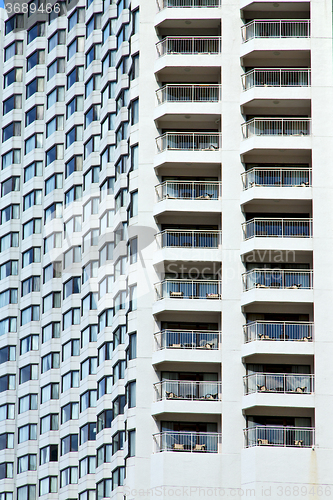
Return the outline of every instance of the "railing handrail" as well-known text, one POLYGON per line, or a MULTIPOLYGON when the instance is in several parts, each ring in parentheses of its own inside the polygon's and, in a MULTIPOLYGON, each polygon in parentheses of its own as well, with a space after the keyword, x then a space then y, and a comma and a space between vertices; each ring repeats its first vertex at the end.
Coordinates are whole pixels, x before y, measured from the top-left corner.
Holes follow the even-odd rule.
POLYGON ((169 0, 161 0, 159 1, 157 0, 157 5, 158 11, 161 11, 167 8, 219 8, 221 5, 221 0, 218 0, 208 1, 208 5, 204 5, 196 4, 195 6, 195 0, 185 0, 180 1, 178 0, 180 5, 169 4, 169 0))
POLYGON ((214 280, 204 279, 200 280, 182 279, 165 279, 161 281, 155 283, 155 285, 157 285, 169 282, 188 283, 214 283, 218 284, 222 283, 222 280, 214 280))
POLYGON ((222 387, 222 382, 220 381, 215 380, 199 381, 188 380, 170 379, 164 379, 161 381, 159 381, 153 384, 155 388, 157 386, 158 386, 162 384, 170 383, 191 384, 196 385, 213 384, 219 386, 217 387, 222 387))
POLYGON ((159 235, 170 233, 174 233, 191 234, 219 234, 217 235, 222 234, 222 230, 186 230, 170 229, 166 229, 164 230, 159 232, 155 234, 155 237, 159 235))
POLYGON ((178 431, 169 430, 160 432, 153 434, 153 437, 157 436, 173 434, 179 435, 183 435, 190 436, 188 435, 201 436, 205 436, 222 437, 222 434, 218 432, 206 432, 200 431, 202 432, 184 431, 178 431))
POLYGON ((223 86, 220 84, 198 83, 188 84, 182 83, 170 84, 168 83, 159 88, 154 92, 157 93, 162 90, 169 88, 177 88, 179 87, 184 88, 188 87, 193 88, 193 87, 204 88, 208 87, 209 88, 220 88, 223 86))
POLYGON ((284 378, 293 377, 305 377, 303 376, 314 378, 315 374, 301 373, 290 373, 264 372, 256 372, 256 373, 245 375, 243 376, 243 380, 260 376, 267 376, 286 377, 284 378))
POLYGON ((312 394, 315 392, 314 383, 315 378, 314 374, 302 373, 282 373, 260 372, 253 373, 243 376, 244 390, 244 395, 248 395, 256 393, 269 393, 292 394, 312 394), (300 386, 301 383, 305 383, 307 385, 300 386), (278 387, 274 386, 278 382, 278 387))
POLYGON ((298 222, 305 222, 303 221, 312 222, 313 220, 313 218, 299 218, 301 217, 295 218, 271 218, 273 217, 266 218, 262 217, 264 218, 254 217, 256 218, 249 219, 249 220, 242 223, 242 226, 246 226, 248 224, 252 222, 259 221, 267 222, 271 221, 275 222, 279 221, 298 222))
MULTIPOLYGON (((250 173, 257 171, 273 171, 271 172, 278 171, 286 171, 295 172, 299 171, 312 172, 312 168, 310 167, 298 167, 294 168, 290 167, 252 167, 251 169, 247 170, 241 174, 242 177, 247 175, 250 173)), ((167 182, 169 181, 165 181, 163 182, 167 182)))
POLYGON ((242 125, 248 125, 248 124, 262 121, 281 122, 281 123, 286 122, 293 122, 291 121, 298 122, 311 122, 311 118, 306 118, 302 117, 298 118, 292 117, 265 117, 261 117, 259 118, 253 118, 247 121, 242 123, 242 125))
POLYGON ((193 135, 191 136, 213 136, 215 135, 221 137, 221 132, 193 132, 189 131, 191 132, 165 132, 164 134, 160 135, 155 138, 156 140, 159 139, 166 137, 169 135, 180 136, 178 137, 187 136, 193 135))
POLYGON ((266 68, 254 68, 245 72, 241 75, 243 77, 248 75, 257 71, 262 72, 268 72, 272 71, 276 72, 289 71, 306 71, 311 72, 311 68, 307 67, 302 68, 300 67, 292 68, 294 67, 279 68, 275 67, 269 68, 264 67, 266 68))
POLYGON ((169 184, 173 184, 187 185, 185 184, 194 185, 198 185, 198 186, 202 184, 213 185, 219 186, 223 184, 222 183, 221 181, 196 181, 186 180, 182 181, 176 180, 175 181, 171 180, 167 180, 155 185, 155 189, 161 186, 163 186, 169 184))
POLYGON ((203 36, 197 35, 199 36, 165 36, 163 39, 156 42, 156 45, 158 45, 168 40, 220 40, 223 38, 220 36, 203 36))
POLYGON ((219 330, 195 330, 177 329, 171 329, 167 328, 167 329, 160 330, 159 332, 155 332, 154 335, 167 332, 176 332, 183 333, 181 332, 188 333, 203 333, 203 334, 207 333, 212 334, 216 334, 220 335, 222 332, 219 330))
POLYGON ((313 269, 282 269, 278 268, 274 269, 260 268, 255 268, 242 273, 242 276, 246 276, 250 274, 251 273, 257 272, 276 273, 301 273, 301 274, 305 273, 309 274, 313 274, 313 269))
POLYGON ((284 22, 297 23, 305 23, 310 24, 311 20, 312 19, 254 19, 243 25, 242 28, 244 28, 256 23, 280 23, 284 22))
POLYGON ((315 427, 286 426, 282 425, 278 426, 256 424, 252 427, 247 427, 243 430, 245 441, 245 448, 256 446, 297 447, 297 448, 301 447, 308 448, 313 447, 315 443, 315 427))
POLYGON ((258 324, 256 323, 272 325, 274 324, 281 325, 314 325, 314 322, 306 321, 273 321, 257 320, 253 320, 243 325, 243 329, 251 325, 258 324))

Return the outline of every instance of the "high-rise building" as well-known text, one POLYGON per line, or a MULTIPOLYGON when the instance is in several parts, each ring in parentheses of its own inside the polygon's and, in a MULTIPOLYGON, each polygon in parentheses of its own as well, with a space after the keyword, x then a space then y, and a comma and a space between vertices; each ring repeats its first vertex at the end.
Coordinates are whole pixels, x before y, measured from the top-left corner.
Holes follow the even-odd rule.
POLYGON ((1 137, 0 158, 0 500, 86 500, 188 497, 316 498, 333 494, 331 463, 333 459, 332 387, 333 330, 329 313, 333 303, 332 228, 332 154, 333 122, 332 5, 326 0, 233 1, 205 0, 90 0, 13 2, 0 9, 1 137))

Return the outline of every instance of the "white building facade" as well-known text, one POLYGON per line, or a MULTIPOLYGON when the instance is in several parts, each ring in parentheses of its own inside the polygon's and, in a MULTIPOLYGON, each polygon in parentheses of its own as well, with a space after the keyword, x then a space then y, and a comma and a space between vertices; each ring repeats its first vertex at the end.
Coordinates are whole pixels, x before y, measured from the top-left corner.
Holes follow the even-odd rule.
POLYGON ((314 498, 333 495, 331 464, 333 453, 331 366, 332 330, 329 313, 333 297, 331 251, 333 175, 331 169, 333 68, 332 63, 332 4, 325 1, 245 1, 228 3, 220 0, 83 0, 45 4, 36 0, 28 4, 8 4, 1 12, 1 74, 0 327, 0 500, 85 500, 188 497, 314 498))

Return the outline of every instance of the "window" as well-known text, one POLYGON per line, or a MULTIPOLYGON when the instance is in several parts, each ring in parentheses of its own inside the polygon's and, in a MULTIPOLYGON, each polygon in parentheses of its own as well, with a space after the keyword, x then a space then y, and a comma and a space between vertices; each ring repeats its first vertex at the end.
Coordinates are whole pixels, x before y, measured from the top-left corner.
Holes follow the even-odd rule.
POLYGON ((64 115, 55 115, 46 125, 46 136, 47 138, 57 131, 61 131, 64 130, 64 115))
POLYGON ((41 251, 40 247, 32 247, 32 248, 28 250, 22 254, 22 268, 23 268, 35 262, 41 262, 41 251))
POLYGON ((8 403, 0 406, 0 421, 3 421, 9 419, 14 419, 15 417, 15 404, 13 403, 8 403))
POLYGON ((101 186, 100 191, 100 197, 101 201, 104 200, 107 195, 111 195, 114 194, 114 184, 115 180, 114 177, 110 177, 106 179, 101 186))
POLYGON ((57 2, 59 9, 52 9, 49 15, 49 24, 50 24, 58 17, 66 15, 66 2, 62 1, 57 2))
POLYGON ((11 111, 15 109, 22 109, 22 95, 20 94, 14 94, 3 102, 3 115, 4 115, 11 111))
POLYGON ((41 133, 35 133, 25 141, 25 154, 27 154, 37 148, 43 148, 43 134, 41 133))
POLYGON ((37 469, 37 455, 35 454, 28 454, 18 458, 18 465, 17 470, 18 474, 29 471, 36 471, 37 469))
POLYGON ((67 119, 71 116, 76 112, 81 111, 83 111, 83 95, 76 95, 66 106, 66 117, 67 119))
POLYGON ((43 300, 43 313, 47 312, 53 308, 60 308, 61 306, 61 292, 53 292, 44 297, 43 300))
POLYGON ((79 417, 79 403, 77 402, 71 402, 61 408, 61 423, 63 424, 68 421, 71 420, 78 419, 79 417))
POLYGON ((87 313, 91 310, 97 310, 98 294, 99 293, 89 293, 82 301, 82 311, 81 315, 83 315, 87 313))
POLYGON ((45 36, 45 23, 43 22, 39 22, 36 24, 31 28, 27 31, 27 44, 29 44, 35 39, 38 37, 45 36))
POLYGON ((84 23, 85 21, 85 9, 83 8, 79 8, 74 11, 74 12, 68 19, 68 32, 70 32, 73 27, 78 23, 84 23))
POLYGON ((137 285, 134 285, 129 287, 129 311, 132 311, 137 310, 137 285))
POLYGON ((116 117, 115 113, 109 113, 106 118, 102 123, 101 125, 101 129, 102 133, 101 136, 104 137, 106 136, 108 131, 114 131, 115 125, 115 117, 116 117))
POLYGON ((44 116, 44 106, 42 105, 37 105, 35 106, 25 113, 25 125, 26 127, 30 125, 32 123, 37 120, 43 120, 44 116))
POLYGON ((29 394, 20 398, 19 399, 19 414, 23 413, 30 410, 37 410, 38 408, 38 395, 36 394, 29 394))
POLYGON ((53 89, 47 96, 47 109, 48 109, 53 106, 56 102, 64 102, 65 98, 65 87, 61 86, 58 86, 53 89))
POLYGON ((60 338, 60 322, 52 322, 42 328, 42 343, 44 343, 53 338, 60 338))
POLYGON ((133 264, 137 262, 138 241, 137 238, 138 237, 136 237, 134 238, 133 238, 129 241, 128 246, 129 260, 130 264, 133 264))
POLYGON ((14 164, 20 164, 21 162, 21 150, 19 149, 13 149, 8 152, 4 155, 2 157, 2 169, 4 169, 14 164))
POLYGON ((82 268, 82 282, 83 284, 87 282, 90 278, 96 278, 98 273, 98 261, 92 261, 82 268))
POLYGON ((61 278, 62 274, 62 263, 60 262, 54 262, 43 268, 43 283, 45 283, 54 278, 61 278))
POLYGON ((115 296, 114 301, 114 314, 116 314, 119 310, 124 309, 125 309, 126 296, 126 292, 125 291, 121 291, 115 296))
POLYGON ((37 440, 37 424, 28 424, 26 425, 18 428, 18 442, 19 444, 23 442, 25 442, 29 440, 37 440))
POLYGON ((107 327, 112 326, 113 318, 113 309, 108 309, 104 311, 99 315, 99 320, 98 329, 100 333, 105 327, 107 327))
POLYGON ((97 390, 88 390, 80 396, 80 412, 82 412, 91 407, 96 407, 97 403, 97 390))
POLYGON ((81 215, 76 215, 78 216, 74 216, 67 221, 64 225, 64 236, 66 239, 67 235, 71 235, 74 232, 81 232, 82 228, 82 219, 81 215))
POLYGON ((114 278, 113 275, 109 275, 111 276, 106 276, 99 284, 99 297, 100 299, 106 295, 107 293, 111 293, 112 291, 112 287, 114 282, 114 278))
POLYGON ((75 246, 77 247, 73 247, 65 253, 64 258, 64 268, 66 268, 73 263, 81 262, 81 247, 79 246, 75 246))
POLYGON ((99 253, 99 262, 100 266, 104 265, 108 260, 112 260, 113 258, 114 243, 106 243, 101 249, 99 253))
POLYGON ((80 343, 79 339, 72 339, 66 343, 62 346, 62 361, 64 361, 70 357, 73 356, 79 356, 80 354, 80 343))
POLYGON ((0 308, 3 307, 4 307, 10 304, 17 304, 17 289, 8 289, 1 293, 0 294, 0 308))
POLYGON ((128 407, 131 408, 136 406, 136 381, 132 381, 126 386, 126 390, 128 407))
POLYGON ((85 160, 92 152, 96 152, 99 151, 100 139, 100 135, 93 135, 89 140, 84 146, 85 160))
POLYGON ((36 77, 36 78, 29 82, 26 86, 26 98, 28 99, 33 95, 38 92, 44 92, 44 78, 42 77, 36 77))
POLYGON ((139 121, 139 99, 136 99, 132 101, 130 105, 130 117, 131 125, 134 125, 138 123, 139 121))
POLYGON ((129 216, 132 217, 137 216, 138 214, 138 191, 135 191, 130 194, 131 199, 130 200, 129 216))
POLYGON ((96 424, 95 422, 93 423, 89 423, 80 428, 80 445, 90 440, 96 440, 96 424))
POLYGON ((112 473, 112 487, 113 491, 116 487, 123 486, 125 477, 125 467, 117 467, 112 473))
POLYGON ((13 69, 4 75, 4 88, 6 88, 15 82, 22 82, 23 76, 23 68, 13 68, 13 69))
POLYGON ((114 50, 109 50, 106 55, 106 56, 102 61, 102 73, 103 75, 107 74, 108 68, 110 67, 114 67, 115 65, 116 55, 116 51, 114 50))
POLYGON ((30 236, 34 234, 41 234, 42 220, 43 219, 38 218, 34 218, 27 222, 28 223, 23 224, 23 228, 22 237, 23 240, 30 236))
POLYGON ((71 279, 66 282, 63 286, 63 296, 65 300, 68 297, 73 294, 79 294, 81 291, 81 278, 79 277, 72 277, 71 279))
POLYGON ((0 321, 0 336, 4 335, 8 333, 13 333, 17 331, 17 318, 15 317, 8 317, 10 318, 6 318, 0 321))
POLYGON ((97 418, 97 434, 101 431, 106 428, 111 428, 111 426, 113 418, 113 412, 110 408, 110 410, 106 410, 99 414, 97 418))
POLYGON ((42 404, 52 399, 59 399, 59 383, 51 383, 41 388, 41 404, 42 404))
POLYGON ((39 480, 39 496, 42 496, 49 493, 56 493, 57 491, 57 487, 58 477, 56 476, 49 476, 39 480))
POLYGON ((100 113, 101 105, 99 104, 94 104, 85 114, 85 128, 86 128, 94 121, 99 121, 100 119, 100 113))
POLYGON ((126 361, 124 360, 120 360, 122 361, 118 361, 113 367, 113 384, 115 384, 118 380, 123 379, 124 379, 125 375, 126 361))
POLYGON ((44 254, 48 253, 50 251, 55 248, 61 248, 62 244, 62 233, 60 232, 58 233, 54 233, 49 236, 46 238, 44 238, 44 254))
POLYGON ((136 54, 132 56, 132 64, 130 72, 130 79, 133 80, 139 77, 139 54, 136 54))
POLYGON ((96 465, 96 457, 95 455, 93 456, 88 456, 81 460, 80 459, 79 466, 79 477, 81 478, 86 475, 89 474, 93 474, 95 473, 96 465))
POLYGON ((47 151, 46 152, 46 166, 47 166, 53 163, 54 161, 59 160, 63 160, 64 156, 64 145, 62 144, 56 144, 53 146, 47 151))
POLYGON ((93 76, 86 82, 85 87, 85 98, 87 98, 92 92, 96 90, 100 90, 101 84, 101 75, 99 74, 93 74, 93 76))
POLYGON ((5 35, 7 35, 14 30, 23 29, 24 27, 24 15, 22 14, 15 14, 15 15, 8 19, 5 23, 5 35))
POLYGON ((62 30, 57 30, 48 40, 48 50, 49 54, 57 45, 65 45, 66 41, 66 30, 60 29, 62 30))
POLYGON ((14 204, 6 207, 1 210, 0 215, 0 224, 3 224, 13 219, 18 219, 20 216, 20 209, 19 211, 20 206, 18 204, 14 204))
POLYGON ((116 348, 119 344, 123 344, 124 342, 126 330, 126 326, 124 325, 120 326, 113 332, 113 349, 117 349, 116 348))
POLYGON ((61 488, 66 486, 69 484, 77 484, 78 482, 78 467, 75 467, 71 466, 73 467, 68 467, 60 471, 60 486, 61 488))
POLYGON ((47 68, 47 79, 48 81, 53 78, 56 74, 65 73, 65 67, 66 65, 65 58, 56 58, 47 68))
POLYGON ((21 40, 17 40, 13 42, 8 46, 4 48, 4 59, 5 63, 7 61, 16 55, 22 55, 23 53, 23 41, 21 40))
POLYGON ((21 487, 17 488, 17 500, 36 500, 36 485, 26 485, 21 487))
POLYGON ((4 279, 9 276, 14 276, 18 275, 18 262, 17 260, 13 261, 8 261, 1 265, 0 268, 0 280, 4 279))
MULTIPOLYGON (((91 63, 95 60, 100 60, 101 48, 101 44, 94 44, 87 53, 86 56, 86 68, 88 68, 91 63)), ((88 24, 87 27, 88 29, 88 24)))
POLYGON ((99 325, 89 325, 88 327, 84 329, 81 333, 81 347, 83 347, 89 343, 90 342, 97 342, 98 326, 99 325))
POLYGON ((84 52, 84 37, 78 37, 74 39, 68 47, 67 50, 67 61, 68 61, 78 52, 84 52))
POLYGON ((62 203, 60 202, 56 202, 58 203, 54 203, 47 208, 44 212, 44 216, 45 222, 46 223, 50 221, 55 218, 62 218, 62 203))
POLYGON ((72 325, 79 325, 80 323, 80 308, 73 308, 69 310, 63 315, 63 330, 64 330, 68 328, 72 325))
POLYGON ((136 452, 136 432, 135 430, 132 430, 128 431, 128 457, 132 457, 135 456, 136 452))
POLYGON ((81 363, 81 380, 91 374, 96 374, 97 370, 97 357, 90 357, 85 360, 85 361, 81 363))
POLYGON ((3 433, 5 434, 0 434, 0 450, 6 449, 10 449, 14 448, 14 433, 3 433))
POLYGON ((19 384, 22 384, 28 381, 33 380, 38 380, 38 364, 30 364, 23 367, 19 370, 19 384))
POLYGON ((0 238, 0 252, 2 252, 12 247, 18 247, 18 233, 14 232, 13 233, 9 233, 0 238))
POLYGON ((65 207, 66 207, 70 204, 75 201, 78 201, 82 199, 82 185, 74 185, 70 190, 65 193, 65 207))
POLYGON ((21 136, 21 122, 16 121, 11 123, 2 129, 2 142, 4 142, 15 136, 21 136))
POLYGON ((98 365, 100 365, 106 360, 111 360, 112 358, 112 342, 105 342, 98 350, 98 365))
POLYGON ((67 90, 74 85, 74 83, 83 81, 84 75, 83 66, 76 66, 67 76, 67 90))
POLYGON ((98 382, 98 399, 100 398, 106 394, 110 394, 112 390, 112 377, 110 376, 105 376, 99 381, 98 382))
POLYGON ((99 198, 91 198, 88 203, 86 203, 83 207, 83 221, 87 220, 89 219, 91 215, 98 214, 99 202, 99 198))
MULTIPOLYGON (((86 490, 79 494, 79 500, 96 500, 96 490, 94 489, 92 490, 86 490)), ((92 0, 88 0, 90 1, 92 0)))
POLYGON ((110 444, 106 444, 108 445, 104 445, 97 449, 97 467, 98 467, 104 463, 110 463, 112 458, 112 445, 110 444))
POLYGON ((104 498, 109 498, 111 497, 112 487, 112 480, 110 479, 105 479, 97 483, 97 500, 101 500, 104 498))
POLYGON ((24 172, 24 183, 36 176, 42 176, 43 174, 43 163, 40 161, 36 161, 25 167, 24 172))
POLYGON ((31 277, 23 281, 22 280, 21 289, 21 297, 33 292, 39 292, 40 290, 40 276, 31 276, 31 277))
POLYGON ((40 434, 43 434, 50 431, 54 431, 59 430, 59 415, 57 414, 49 414, 40 419, 40 434))
POLYGON ((52 352, 47 355, 43 357, 42 356, 41 362, 42 360, 41 369, 41 373, 44 373, 52 369, 56 369, 60 367, 60 353, 58 352, 52 352))
POLYGON ((40 317, 40 306, 38 305, 33 305, 26 308, 21 311, 21 326, 22 326, 32 321, 39 321, 40 317))
POLYGON ((35 334, 32 334, 20 340, 20 355, 22 355, 30 351, 38 350, 39 348, 39 335, 35 334))
POLYGON ((128 360, 131 360, 136 358, 137 356, 137 336, 136 332, 134 333, 129 334, 129 341, 128 356, 128 360))
POLYGON ((77 452, 78 450, 78 434, 71 434, 61 439, 61 454, 62 456, 70 452, 77 452))
POLYGON ((71 158, 71 159, 65 166, 65 176, 66 178, 70 176, 73 172, 78 171, 82 171, 83 161, 83 157, 78 155, 71 158))
POLYGON ((42 465, 49 462, 57 462, 58 460, 58 446, 57 444, 55 445, 49 445, 44 447, 40 449, 40 465, 42 465))
POLYGON ((73 370, 74 371, 69 371, 69 372, 62 376, 62 393, 70 389, 71 388, 75 388, 79 387, 79 371, 73 370))
POLYGON ((0 393, 9 390, 15 390, 15 381, 16 377, 13 373, 12 375, 5 375, 1 377, 0 378, 0 393))
POLYGON ((113 226, 114 212, 114 210, 107 210, 102 216, 100 219, 100 234, 103 234, 107 229, 108 228, 113 226))
POLYGON ((27 62, 27 72, 31 70, 34 67, 39 64, 44 64, 45 62, 45 50, 43 49, 38 49, 29 56, 28 55, 27 62))

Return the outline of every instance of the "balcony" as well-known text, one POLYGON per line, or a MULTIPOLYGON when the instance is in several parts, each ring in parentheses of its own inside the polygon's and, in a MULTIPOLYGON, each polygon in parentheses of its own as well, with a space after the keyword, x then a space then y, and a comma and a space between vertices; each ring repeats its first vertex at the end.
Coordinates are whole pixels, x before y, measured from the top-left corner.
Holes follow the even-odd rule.
POLYGON ((221 99, 221 85, 189 84, 181 84, 173 85, 169 84, 162 87, 156 91, 157 102, 159 106, 164 103, 205 103, 219 102, 221 99))
POLYGON ((177 280, 167 279, 159 283, 155 284, 156 299, 160 300, 164 298, 179 299, 196 299, 215 300, 221 298, 221 294, 222 282, 219 280, 196 280, 176 279, 177 280))
POLYGON ((302 271, 296 270, 272 269, 254 269, 247 272, 242 275, 243 279, 243 292, 254 289, 288 289, 292 290, 307 289, 313 289, 313 270, 307 270, 302 271))
POLYGON ((242 41, 244 43, 255 38, 308 38, 310 37, 310 20, 306 19, 304 20, 253 20, 241 27, 242 41))
POLYGON ((282 69, 275 68, 273 69, 254 69, 242 75, 242 81, 243 91, 246 91, 255 87, 308 87, 311 85, 311 70, 307 68, 303 69, 292 69, 288 68, 282 69))
POLYGON ((291 169, 285 168, 267 168, 269 169, 255 167, 243 173, 242 176, 243 191, 253 187, 307 187, 312 186, 312 169, 308 168, 295 168, 291 169))
POLYGON ((312 342, 313 338, 313 323, 309 322, 276 322, 254 321, 243 326, 245 343, 256 341, 272 341, 305 342, 312 342))
POLYGON ((170 400, 201 401, 222 401, 222 387, 220 382, 210 381, 191 381, 169 380, 165 380, 154 384, 155 394, 155 401, 170 400))
POLYGON ((210 54, 220 54, 221 50, 221 37, 202 37, 198 36, 186 37, 165 37, 162 41, 157 42, 156 46, 158 57, 161 57, 165 55, 204 55, 205 57, 210 54))
POLYGON ((219 8, 221 4, 220 0, 157 0, 158 11, 160 11, 166 8, 219 8))
POLYGON ((171 452, 183 452, 206 453, 218 453, 221 445, 221 439, 222 437, 220 433, 198 432, 189 432, 172 431, 168 432, 164 432, 158 433, 153 436, 154 442, 154 453, 173 451, 171 452))
POLYGON ((308 448, 314 446, 315 442, 315 429, 308 427, 290 427, 258 426, 244 429, 245 445, 246 448, 257 446, 293 447, 301 447, 308 448))
POLYGON ((215 181, 212 182, 208 181, 185 181, 181 182, 177 181, 166 181, 154 187, 155 189, 158 203, 166 199, 177 200, 217 200, 221 197, 221 189, 222 187, 221 182, 215 181))
POLYGON ((173 330, 164 330, 154 334, 154 347, 155 351, 166 349, 209 350, 217 350, 220 348, 221 340, 221 332, 215 331, 195 331, 173 330))
POLYGON ((156 234, 156 238, 159 248, 200 248, 211 249, 218 248, 221 243, 222 231, 212 231, 194 230, 186 231, 172 230, 168 229, 156 234))
POLYGON ((156 138, 157 152, 160 153, 167 150, 180 151, 196 151, 213 152, 220 149, 222 140, 221 133, 211 133, 197 132, 177 133, 168 132, 156 138))
POLYGON ((247 395, 257 393, 268 393, 291 394, 312 394, 314 391, 314 375, 310 374, 300 374, 278 373, 253 373, 255 374, 248 375, 243 378, 244 382, 244 395, 247 395))
POLYGON ((255 118, 242 124, 242 129, 243 139, 248 139, 254 136, 309 136, 311 133, 311 119, 277 118, 255 118))
POLYGON ((254 218, 242 224, 243 238, 245 240, 256 237, 291 238, 311 238, 313 235, 313 219, 270 219, 262 218, 264 219, 254 218))

